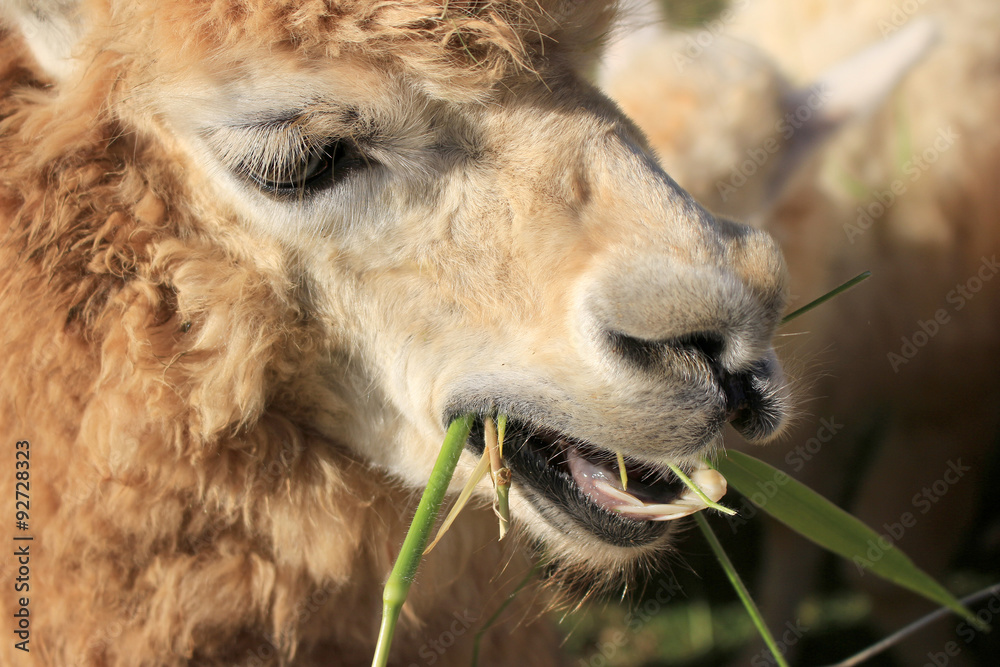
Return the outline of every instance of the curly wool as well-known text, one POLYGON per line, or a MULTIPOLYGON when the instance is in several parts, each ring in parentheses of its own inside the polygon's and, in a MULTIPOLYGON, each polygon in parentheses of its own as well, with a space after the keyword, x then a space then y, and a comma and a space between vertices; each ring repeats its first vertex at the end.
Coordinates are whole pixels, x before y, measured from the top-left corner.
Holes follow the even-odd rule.
MULTIPOLYGON (((377 593, 412 508, 394 481, 358 462, 304 425, 318 413, 334 424, 342 408, 326 382, 311 376, 317 356, 334 354, 296 302, 294 274, 276 246, 222 220, 202 217, 168 166, 171 156, 120 125, 108 111, 118 81, 95 75, 66 90, 48 87, 18 38, 4 31, 0 38, 0 311, 3 318, 0 417, 8 436, 31 439, 32 575, 32 652, 49 665, 309 664, 333 650, 344 663, 365 662, 377 629, 377 593)), ((423 627, 449 627, 452 609, 477 609, 502 596, 521 578, 518 560, 497 580, 492 579, 511 556, 495 545, 471 555, 493 527, 472 517, 461 521, 463 538, 441 545, 423 568, 430 585, 417 584, 398 637, 399 655, 416 659, 423 627)), ((114 71, 129 58, 107 49, 86 64, 89 72, 114 71)), ((541 665, 551 658, 549 637, 542 631, 529 641, 541 665)), ((311 19, 298 12, 273 33, 276 40, 311 19)), ((21 656, 8 641, 0 649, 0 662, 16 662, 21 656)), ((206 25, 221 18, 219 2, 203 15, 206 25)), ((510 648, 490 638, 485 647, 502 656, 510 648)), ((0 603, 9 619, 18 601, 7 595, 0 603)), ((0 571, 14 572, 15 558, 7 552, 0 571)), ((529 600, 514 605, 522 618, 535 604, 529 600)), ((6 476, 0 487, 13 498, 13 476, 6 476)))

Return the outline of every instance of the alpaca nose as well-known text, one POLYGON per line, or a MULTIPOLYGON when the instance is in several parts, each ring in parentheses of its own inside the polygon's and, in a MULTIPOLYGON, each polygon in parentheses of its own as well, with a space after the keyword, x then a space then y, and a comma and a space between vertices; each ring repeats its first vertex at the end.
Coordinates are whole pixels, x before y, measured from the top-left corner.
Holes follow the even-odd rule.
MULTIPOLYGON (((771 346, 771 338, 784 304, 784 276, 778 255, 778 271, 742 271, 739 263, 692 264, 667 255, 647 254, 612 263, 591 288, 585 308, 593 334, 602 340, 612 364, 623 363, 649 371, 665 365, 673 355, 695 355, 707 361, 716 373, 745 370, 767 354, 771 346)), ((767 252, 766 264, 774 264, 773 249, 767 252)))

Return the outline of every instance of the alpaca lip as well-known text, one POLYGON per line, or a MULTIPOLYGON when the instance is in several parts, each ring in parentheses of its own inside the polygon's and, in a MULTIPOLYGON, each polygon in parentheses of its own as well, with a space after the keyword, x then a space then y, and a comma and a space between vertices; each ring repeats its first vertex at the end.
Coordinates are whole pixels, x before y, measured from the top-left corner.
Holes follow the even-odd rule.
MULTIPOLYGON (((670 531, 670 520, 693 513, 704 507, 700 500, 691 501, 692 494, 669 469, 626 457, 627 491, 622 489, 614 453, 560 433, 514 420, 508 420, 503 457, 513 473, 513 483, 538 511, 541 517, 558 528, 565 530, 565 516, 578 527, 615 546, 636 547, 654 542, 670 531)), ((482 417, 474 425, 467 447, 479 456, 484 448, 482 417)))

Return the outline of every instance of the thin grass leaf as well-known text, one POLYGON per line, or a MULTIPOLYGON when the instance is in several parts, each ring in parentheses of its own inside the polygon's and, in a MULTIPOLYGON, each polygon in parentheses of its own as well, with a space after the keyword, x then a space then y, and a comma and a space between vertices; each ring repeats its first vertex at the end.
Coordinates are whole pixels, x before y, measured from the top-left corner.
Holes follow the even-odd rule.
POLYGON ((478 667, 478 663, 481 641, 484 634, 493 626, 500 616, 529 582, 533 580, 540 571, 542 566, 542 561, 539 561, 533 566, 521 581, 492 615, 487 620, 474 636, 471 667, 478 667))
POLYGON ((375 653, 373 657, 372 667, 385 667, 388 663, 390 647, 399 615, 419 565, 430 530, 433 525, 472 426, 474 415, 465 415, 451 421, 443 444, 399 554, 383 590, 383 614, 375 653))
POLYGON ((429 543, 424 551, 425 555, 432 550, 450 528, 452 524, 471 497, 475 487, 489 471, 490 462, 488 452, 485 451, 462 491, 456 500, 445 519, 442 523, 433 541, 429 543))
POLYGON ((700 487, 696 484, 677 466, 671 463, 667 463, 668 468, 709 507, 730 516, 735 515, 736 511, 730 508, 724 506, 712 500, 704 493, 700 487))
POLYGON ((503 457, 503 448, 507 424, 508 419, 507 415, 502 413, 497 416, 498 449, 501 460, 503 457))
POLYGON ((751 500, 767 488, 766 501, 755 505, 816 544, 853 562, 863 572, 867 570, 900 586, 906 588, 950 609, 981 630, 988 629, 972 612, 935 580, 917 567, 904 553, 859 520, 788 475, 757 459, 737 451, 730 451, 714 465, 731 486, 751 500))
POLYGON ((617 461, 623 490, 627 490, 627 484, 628 478, 622 453, 620 451, 616 451, 617 461))
POLYGON ((754 624, 774 658, 778 667, 789 667, 766 625, 760 612, 724 550, 702 513, 698 512, 694 515, 698 525, 720 563, 734 589, 744 605, 754 624))
POLYGON ((871 276, 871 271, 865 271, 820 297, 812 301, 782 318, 780 324, 783 325, 806 313, 829 300, 853 287, 871 276))

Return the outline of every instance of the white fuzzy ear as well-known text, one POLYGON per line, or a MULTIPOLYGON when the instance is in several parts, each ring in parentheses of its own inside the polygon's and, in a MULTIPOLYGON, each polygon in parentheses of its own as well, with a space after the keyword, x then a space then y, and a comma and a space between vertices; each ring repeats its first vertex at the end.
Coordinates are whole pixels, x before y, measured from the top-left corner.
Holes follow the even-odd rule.
POLYGON ((784 99, 786 131, 789 136, 781 163, 774 173, 768 191, 774 197, 780 192, 799 164, 816 150, 826 138, 849 122, 862 118, 879 108, 908 72, 931 50, 938 36, 937 26, 930 18, 918 18, 882 41, 867 48, 828 69, 809 87, 792 91, 784 99))
POLYGON ((659 40, 667 33, 668 27, 658 0, 621 0, 617 21, 608 46, 605 50, 595 79, 607 90, 607 83, 615 80, 621 73, 623 69, 631 65, 637 53, 650 44, 659 40))
POLYGON ((74 48, 85 30, 79 12, 80 0, 4 0, 0 6, 0 12, 5 20, 20 30, 37 61, 45 71, 56 80, 66 79, 72 72, 77 64, 73 56, 74 48))
POLYGON ((828 93, 822 112, 828 122, 840 122, 866 114, 878 107, 898 84, 905 74, 926 55, 937 40, 938 32, 937 25, 929 18, 924 17, 912 20, 907 26, 880 42, 830 68, 820 76, 812 88, 825 89, 828 93))

